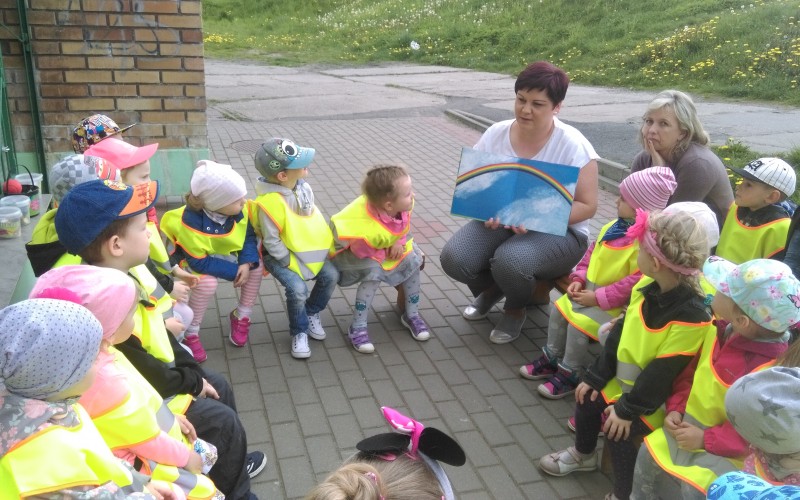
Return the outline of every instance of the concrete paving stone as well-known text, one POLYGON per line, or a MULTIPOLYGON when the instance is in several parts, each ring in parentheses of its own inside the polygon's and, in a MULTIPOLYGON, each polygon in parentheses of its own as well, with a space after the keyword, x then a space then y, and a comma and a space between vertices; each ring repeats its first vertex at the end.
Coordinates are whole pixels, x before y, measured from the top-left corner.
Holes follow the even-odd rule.
POLYGON ((295 413, 291 395, 287 392, 281 392, 266 395, 265 400, 265 405, 267 413, 267 417, 270 425, 274 426, 275 424, 293 421, 297 418, 295 413))
POLYGON ((468 378, 455 361, 456 360, 449 359, 436 362, 437 370, 448 386, 463 384, 469 382, 468 378))
POLYGON ((455 433, 455 438, 461 445, 464 449, 469 462, 477 467, 491 466, 499 464, 499 460, 493 449, 488 444, 481 433, 479 429, 474 431, 468 431, 455 433))
POLYGON ((271 367, 257 368, 256 371, 257 377, 262 393, 266 395, 288 391, 288 386, 282 368, 279 366, 269 366, 271 367))
POLYGON ((321 474, 325 475, 338 468, 342 461, 339 450, 332 436, 329 434, 326 435, 312 436, 305 438, 308 449, 312 451, 310 454, 311 465, 315 474, 321 474))
POLYGON ((395 348, 387 347, 388 348, 383 348, 379 351, 376 351, 376 355, 387 369, 391 373, 395 365, 405 365, 406 361, 401 350, 395 344, 395 348))
POLYGON ((454 395, 442 377, 438 374, 420 376, 421 385, 432 401, 437 402, 446 401, 454 399, 454 395))
POLYGON ((315 355, 307 363, 315 387, 319 390, 319 388, 338 385, 339 381, 336 375, 336 371, 332 363, 329 359, 321 359, 323 355, 326 351, 322 344, 315 342, 313 351, 315 355), (316 351, 321 351, 320 355, 316 351))
POLYGON ((323 409, 322 404, 318 403, 312 404, 296 405, 295 408, 304 438, 311 436, 316 436, 330 433, 330 428, 327 422, 327 417, 323 409))
POLYGON ((475 370, 482 370, 483 366, 478 358, 470 351, 469 347, 454 347, 450 349, 453 358, 464 371, 475 370))
POLYGON ((451 327, 448 326, 444 327, 438 327, 436 330, 436 335, 438 340, 442 343, 445 348, 450 349, 457 347, 464 347, 465 345, 460 335, 458 335, 451 327))
POLYGON ((385 421, 380 411, 380 405, 374 396, 360 398, 351 398, 350 402, 357 422, 362 429, 385 426, 385 421))
MULTIPOLYGON (((585 491, 591 493, 591 496, 595 498, 603 498, 606 493, 613 490, 613 483, 609 477, 598 471, 580 474, 575 476, 575 480, 579 482, 585 491)), ((668 495, 662 492, 662 497, 667 498, 676 498, 681 494, 676 492, 676 495, 668 495)))
POLYGON ((502 389, 499 385, 483 367, 479 369, 473 370, 465 370, 465 373, 470 380, 470 381, 483 396, 488 398, 488 396, 497 395, 502 393, 502 389))
MULTIPOLYGON (((488 494, 485 484, 481 480, 474 467, 470 462, 468 454, 467 462, 464 466, 458 467, 444 466, 456 494, 457 498, 462 499, 467 498, 470 493, 482 496, 478 497, 484 499, 491 498, 488 494)), ((460 443, 463 447, 463 443, 460 443)))
POLYGON ((487 400, 492 407, 494 411, 503 423, 507 426, 527 422, 529 417, 518 407, 510 397, 503 393, 495 396, 488 396, 487 400))
MULTIPOLYGON (((380 356, 358 356, 356 360, 361 372, 366 379, 371 381, 374 380, 384 380, 389 379, 389 374, 382 362, 380 356)), ((389 350, 388 346, 383 350, 389 350)))
MULTIPOLYGON (((586 473, 575 473, 571 475, 563 477, 555 477, 544 475, 543 476, 544 481, 554 490, 559 498, 571 499, 572 498, 586 498, 589 494, 582 485, 576 478, 577 476, 586 473)), ((608 491, 602 493, 598 491, 600 499, 608 491)))
POLYGON ((436 367, 425 352, 420 350, 421 351, 404 352, 404 356, 414 373, 418 376, 436 373, 436 367))
POLYGON ((271 448, 270 441, 269 426, 263 408, 251 411, 238 411, 239 417, 246 431, 247 435, 248 445, 250 449, 262 449, 271 448))
POLYGON ((272 439, 275 449, 275 453, 279 460, 284 458, 293 457, 304 456, 306 452, 305 448, 302 444, 303 440, 298 423, 295 421, 275 424, 271 422, 272 439))
POLYGON ((257 382, 257 377, 256 372, 252 357, 245 359, 243 359, 235 363, 231 363, 229 369, 229 381, 236 384, 250 382, 257 382))
POLYGON ((360 371, 347 371, 345 372, 339 372, 338 375, 346 394, 350 398, 366 397, 373 396, 364 376, 360 371))
MULTIPOLYGON (((494 326, 492 321, 481 320, 470 322, 475 328, 476 332, 472 334, 463 334, 462 339, 471 352, 477 357, 488 356, 492 356, 496 354, 495 345, 489 341, 489 335, 494 326)), ((509 346, 502 346, 503 350, 509 346)))
POLYGON ((452 389, 458 399, 469 413, 480 412, 491 410, 489 403, 472 384, 465 384, 465 385, 453 386, 452 389))
POLYGON ((417 376, 408 365, 397 365, 392 367, 390 374, 391 377, 399 391, 403 392, 411 390, 415 390, 421 387, 417 376))
POLYGON ((338 415, 329 417, 329 422, 336 442, 340 449, 347 448, 353 448, 357 442, 364 438, 366 434, 362 431, 359 423, 356 419, 354 414, 338 415))
POLYGON ((375 398, 378 402, 379 406, 387 406, 395 408, 404 404, 403 398, 397 389, 393 381, 389 380, 369 380, 369 385, 375 398))
POLYGON ((491 412, 471 413, 470 417, 474 423, 476 428, 481 432, 489 445, 496 449, 498 446, 513 443, 514 439, 503 423, 494 411, 491 412))
POLYGON ((242 347, 233 345, 229 340, 226 333, 224 338, 222 341, 222 349, 225 353, 226 358, 229 360, 236 360, 236 362, 252 357, 249 344, 242 347))
POLYGON ((239 383, 235 384, 235 391, 237 407, 238 411, 263 410, 264 406, 259 385, 254 382, 249 382, 247 383, 239 383))
POLYGON ((356 369, 358 366, 355 359, 355 356, 363 356, 354 350, 350 344, 344 347, 334 348, 326 348, 326 351, 336 371, 339 372, 356 369))
POLYGON ((498 382, 504 392, 518 407, 522 407, 534 404, 538 404, 539 396, 535 394, 537 382, 525 380, 517 375, 517 378, 513 378, 502 380, 498 382))
POLYGON ((321 403, 325 412, 328 416, 348 414, 353 411, 349 401, 341 387, 337 385, 334 386, 319 388, 318 391, 321 403))
POLYGON ((301 405, 315 403, 319 403, 319 399, 312 377, 293 377, 287 379, 287 384, 289 388, 289 392, 292 396, 293 405, 301 405))
POLYGON ((525 496, 524 498, 531 500, 540 500, 560 498, 548 483, 544 481, 539 481, 537 482, 529 483, 520 485, 520 488, 525 496))
POLYGON ((540 434, 546 438, 553 436, 563 435, 566 429, 565 422, 556 421, 545 407, 547 403, 543 402, 541 405, 525 407, 523 411, 527 416, 536 426, 540 434))
POLYGON ((465 319, 460 315, 457 316, 447 316, 446 319, 450 327, 456 332, 461 335, 476 334, 483 330, 479 330, 481 321, 469 321, 465 319))
POLYGON ((284 376, 288 379, 295 377, 306 377, 310 378, 309 364, 304 360, 299 360, 292 357, 288 348, 284 351, 280 351, 279 360, 284 376))
POLYGON ((272 337, 275 342, 281 341, 286 342, 289 336, 289 326, 288 319, 283 309, 273 312, 268 312, 265 317, 267 325, 272 337))
POLYGON ((498 498, 511 499, 520 499, 524 498, 522 492, 511 479, 510 475, 505 467, 499 465, 488 467, 482 467, 478 469, 478 472, 486 484, 489 491, 498 498))
POLYGON ((515 438, 515 442, 521 447, 529 458, 533 461, 537 461, 542 456, 553 451, 550 445, 544 441, 534 422, 508 426, 507 429, 515 438))
POLYGON ((449 326, 442 315, 438 310, 432 309, 434 310, 427 310, 424 312, 423 317, 428 325, 431 329, 431 333, 435 336, 438 332, 438 329, 449 326))
POLYGON ((279 459, 282 476, 286 479, 283 484, 285 492, 286 498, 297 498, 302 497, 308 493, 316 484, 316 479, 307 456, 300 456, 302 457, 284 458, 279 459))
POLYGON ((409 414, 414 416, 415 419, 423 422, 437 417, 438 415, 433 404, 427 394, 424 390, 410 390, 402 393, 404 399, 408 406, 409 414))
POLYGON ((274 481, 253 483, 251 490, 258 498, 283 498, 284 492, 281 482, 275 479, 274 481))
POLYGON ((435 405, 440 415, 442 415, 448 427, 453 433, 463 431, 474 430, 475 426, 473 421, 458 400, 452 400, 448 401, 438 402, 435 405))

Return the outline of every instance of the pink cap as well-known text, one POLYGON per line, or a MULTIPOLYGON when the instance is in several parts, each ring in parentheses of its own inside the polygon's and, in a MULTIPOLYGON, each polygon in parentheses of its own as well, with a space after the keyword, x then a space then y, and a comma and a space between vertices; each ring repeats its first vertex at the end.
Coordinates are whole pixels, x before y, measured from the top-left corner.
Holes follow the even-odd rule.
POLYGON ((114 137, 110 137, 101 141, 87 149, 84 154, 86 155, 99 157, 111 162, 114 165, 121 170, 127 169, 143 163, 151 158, 158 148, 158 143, 151 144, 140 147, 132 145, 114 137))
POLYGON ((666 167, 652 167, 632 173, 621 182, 619 188, 621 197, 634 209, 638 208, 649 211, 665 209, 670 197, 675 191, 677 184, 672 170, 666 167))
POLYGON ((137 297, 136 287, 132 278, 119 270, 86 265, 73 265, 54 268, 38 278, 30 294, 29 298, 49 298, 74 301, 87 308, 99 321, 103 328, 103 338, 107 339, 116 332, 131 310, 137 297))

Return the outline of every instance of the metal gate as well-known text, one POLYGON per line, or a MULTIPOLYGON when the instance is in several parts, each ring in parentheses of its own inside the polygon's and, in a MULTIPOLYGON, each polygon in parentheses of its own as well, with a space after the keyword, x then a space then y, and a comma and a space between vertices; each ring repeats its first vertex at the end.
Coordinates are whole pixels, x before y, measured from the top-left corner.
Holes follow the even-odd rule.
POLYGON ((2 174, 2 181, 17 173, 16 157, 15 155, 8 101, 5 72, 3 62, 2 54, 0 54, 0 170, 2 174))

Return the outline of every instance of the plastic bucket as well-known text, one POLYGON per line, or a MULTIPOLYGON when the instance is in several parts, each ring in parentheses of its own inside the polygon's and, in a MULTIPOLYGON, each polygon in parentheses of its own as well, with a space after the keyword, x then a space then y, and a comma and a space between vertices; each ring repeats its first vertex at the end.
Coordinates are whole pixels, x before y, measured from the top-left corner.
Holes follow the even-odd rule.
POLYGON ((6 239, 19 238, 21 235, 21 221, 22 215, 21 210, 13 206, 0 206, 0 239, 6 239))
POLYGON ((21 221, 22 225, 26 225, 30 223, 30 205, 31 199, 25 195, 12 195, 0 199, 0 207, 16 207, 21 213, 21 221))
POLYGON ((18 174, 13 177, 22 184, 23 188, 22 194, 27 196, 31 199, 30 206, 30 216, 33 217, 37 216, 40 212, 41 208, 41 194, 42 190, 43 174, 39 173, 31 173, 26 167, 21 165, 28 173, 18 174))

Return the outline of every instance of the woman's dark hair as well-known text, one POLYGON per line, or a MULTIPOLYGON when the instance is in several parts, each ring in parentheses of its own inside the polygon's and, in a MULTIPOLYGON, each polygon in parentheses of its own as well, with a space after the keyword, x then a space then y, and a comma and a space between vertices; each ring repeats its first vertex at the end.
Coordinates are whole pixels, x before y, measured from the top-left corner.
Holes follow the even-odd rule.
POLYGON ((538 61, 529 64, 518 76, 515 83, 515 94, 521 90, 544 90, 554 106, 558 105, 564 100, 570 81, 568 75, 560 68, 546 61, 538 61))

